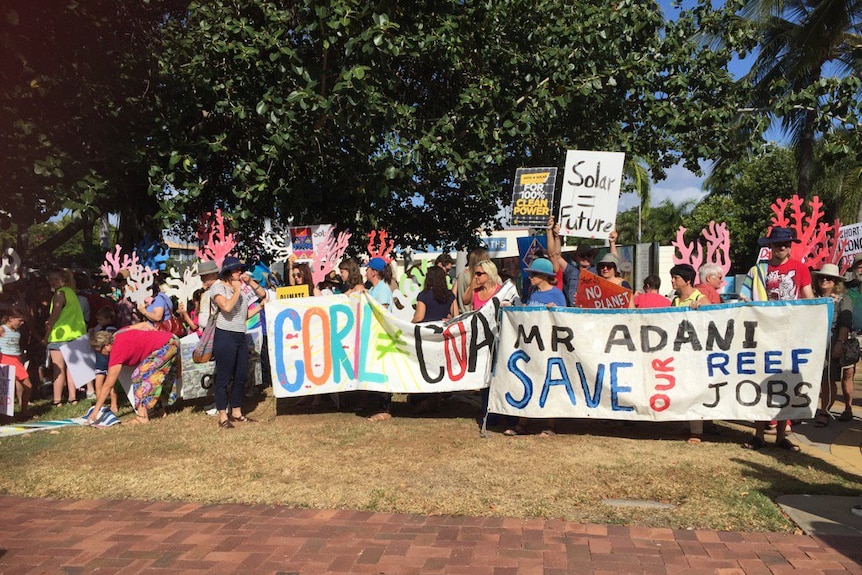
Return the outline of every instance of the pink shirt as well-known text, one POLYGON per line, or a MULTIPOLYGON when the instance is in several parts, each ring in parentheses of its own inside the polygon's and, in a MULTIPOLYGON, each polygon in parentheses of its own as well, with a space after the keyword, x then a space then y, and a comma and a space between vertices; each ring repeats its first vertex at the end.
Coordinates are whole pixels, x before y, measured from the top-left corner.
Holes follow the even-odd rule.
POLYGON ((115 335, 109 358, 109 367, 120 365, 132 367, 138 366, 142 361, 166 344, 174 336, 170 332, 162 331, 129 330, 120 332, 115 335))
POLYGON ((656 308, 671 307, 671 301, 667 298, 657 293, 637 293, 634 298, 635 308, 656 308))
MULTIPOLYGON (((472 308, 474 311, 477 310, 490 300, 500 290, 501 286, 495 286, 495 289, 488 295, 487 299, 480 299, 478 294, 475 290, 472 297, 472 308)), ((488 291, 484 290, 480 293, 485 293, 488 291)))

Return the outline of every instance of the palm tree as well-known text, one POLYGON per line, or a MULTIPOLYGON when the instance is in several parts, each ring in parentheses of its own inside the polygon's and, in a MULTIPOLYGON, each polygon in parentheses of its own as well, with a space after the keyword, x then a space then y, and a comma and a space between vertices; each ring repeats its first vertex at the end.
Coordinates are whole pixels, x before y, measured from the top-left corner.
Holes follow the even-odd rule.
POLYGON ((824 66, 832 65, 837 75, 843 77, 862 72, 859 56, 862 45, 859 30, 862 19, 862 0, 749 0, 741 13, 758 26, 760 39, 758 56, 745 80, 752 82, 751 111, 763 111, 780 116, 782 128, 789 137, 796 156, 799 195, 804 198, 811 188, 815 143, 818 131, 818 123, 823 113, 824 98, 817 96, 818 83, 824 76, 824 66), (788 104, 794 98, 799 98, 804 93, 807 103, 788 104), (782 112, 777 112, 774 105, 776 100, 785 102, 782 112))
POLYGON ((631 184, 639 198, 637 240, 639 244, 642 237, 642 223, 643 219, 649 216, 651 201, 651 184, 649 167, 645 159, 639 156, 635 156, 626 160, 624 164, 623 175, 631 184))

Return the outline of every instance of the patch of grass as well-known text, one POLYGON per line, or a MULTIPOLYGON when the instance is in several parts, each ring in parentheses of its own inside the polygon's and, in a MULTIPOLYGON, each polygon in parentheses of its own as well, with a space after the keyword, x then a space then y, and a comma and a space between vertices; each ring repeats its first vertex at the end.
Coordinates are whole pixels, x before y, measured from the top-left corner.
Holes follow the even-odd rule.
MULTIPOLYGON (((562 421, 557 437, 545 439, 534 435, 509 438, 495 431, 480 439, 474 413, 462 403, 449 403, 435 417, 409 418, 406 405, 397 402, 393 420, 374 424, 349 412, 304 413, 268 397, 250 414, 262 421, 227 431, 217 429, 216 419, 190 407, 144 426, 121 425, 109 429, 69 428, 7 438, 0 441, 0 485, 5 494, 81 498, 130 498, 190 500, 208 503, 248 502, 318 508, 344 508, 406 513, 561 518, 575 521, 677 528, 704 528, 746 531, 789 531, 793 528, 773 502, 777 496, 789 493, 856 495, 862 486, 859 477, 841 471, 820 459, 770 450, 749 453, 738 446, 748 433, 732 425, 723 426, 725 434, 696 447, 685 443, 684 424, 641 424, 626 426, 595 421, 562 421), (634 499, 674 504, 672 509, 620 508, 602 504, 603 499, 634 499)), ((43 418, 83 415, 89 405, 63 406, 64 416, 49 409, 43 418)))

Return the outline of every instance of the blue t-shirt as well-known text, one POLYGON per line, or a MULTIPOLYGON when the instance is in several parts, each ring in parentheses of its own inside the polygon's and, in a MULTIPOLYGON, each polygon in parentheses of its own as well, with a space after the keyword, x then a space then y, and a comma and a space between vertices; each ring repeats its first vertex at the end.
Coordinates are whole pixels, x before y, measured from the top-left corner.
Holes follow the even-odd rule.
POLYGON ((562 291, 556 287, 552 287, 551 289, 544 291, 535 290, 530 294, 530 298, 526 305, 533 306, 545 306, 552 303, 556 306, 566 307, 566 300, 562 291))
POLYGON ((372 287, 369 291, 370 296, 387 310, 389 310, 392 302, 392 292, 388 285, 384 281, 380 281, 376 286, 372 287))

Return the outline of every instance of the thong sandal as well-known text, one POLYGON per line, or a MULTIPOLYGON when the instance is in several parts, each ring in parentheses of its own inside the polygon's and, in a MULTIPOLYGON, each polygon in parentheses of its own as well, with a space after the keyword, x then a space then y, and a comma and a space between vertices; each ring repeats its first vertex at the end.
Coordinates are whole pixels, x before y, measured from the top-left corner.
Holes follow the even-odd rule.
POLYGON ((257 421, 244 415, 236 416, 229 415, 229 420, 233 422, 252 423, 256 422, 257 421))
POLYGON ((763 440, 758 437, 753 435, 745 443, 741 444, 744 449, 753 450, 758 450, 764 447, 765 444, 763 440))
POLYGON ((843 411, 842 414, 837 417, 837 420, 841 422, 848 422, 853 420, 853 415, 852 411, 843 411))
POLYGON ((789 439, 785 438, 775 446, 781 449, 792 452, 800 452, 801 448, 797 445, 792 443, 789 439))

